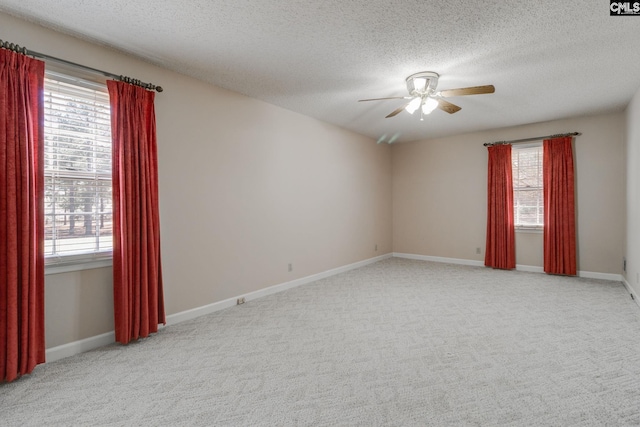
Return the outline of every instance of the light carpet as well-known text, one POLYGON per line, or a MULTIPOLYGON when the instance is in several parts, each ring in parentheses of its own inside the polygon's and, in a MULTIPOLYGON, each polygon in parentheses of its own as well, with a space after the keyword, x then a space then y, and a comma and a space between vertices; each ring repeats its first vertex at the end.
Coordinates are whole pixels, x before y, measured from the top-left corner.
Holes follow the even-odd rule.
POLYGON ((42 366, 14 383, 0 385, 0 426, 73 425, 176 426, 536 426, 640 425, 640 311, 621 283, 444 264, 393 258, 189 321, 167 327, 150 338, 125 346, 115 344, 42 366))

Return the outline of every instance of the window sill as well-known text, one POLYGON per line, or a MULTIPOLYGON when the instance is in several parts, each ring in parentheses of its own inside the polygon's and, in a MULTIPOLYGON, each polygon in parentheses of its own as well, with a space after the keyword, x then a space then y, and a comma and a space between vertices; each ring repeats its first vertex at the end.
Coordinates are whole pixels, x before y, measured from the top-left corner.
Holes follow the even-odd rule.
POLYGON ((96 260, 78 261, 74 261, 67 263, 61 263, 45 265, 45 275, 57 274, 85 270, 100 268, 109 267, 113 265, 111 256, 110 258, 105 258, 96 260))
POLYGON ((530 227, 516 226, 515 228, 515 232, 518 233, 523 233, 542 234, 543 232, 543 228, 541 227, 530 227))

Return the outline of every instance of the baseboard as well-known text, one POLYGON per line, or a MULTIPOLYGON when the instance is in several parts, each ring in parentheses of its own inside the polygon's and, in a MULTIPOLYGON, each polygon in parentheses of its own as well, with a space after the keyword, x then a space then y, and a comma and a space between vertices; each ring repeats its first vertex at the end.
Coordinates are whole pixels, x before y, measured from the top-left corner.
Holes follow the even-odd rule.
POLYGON ((544 273, 544 271, 543 267, 526 265, 517 264, 516 267, 516 271, 520 271, 538 273, 544 273))
MULTIPOLYGON (((343 266, 259 290, 203 306, 166 316, 167 325, 175 324, 231 307, 236 305, 238 298, 243 297, 247 301, 253 300, 299 286, 355 269, 392 257, 392 253, 387 254, 343 266)), ((106 333, 51 348, 46 350, 46 362, 51 362, 113 343, 115 339, 115 331, 106 333)))
POLYGON ((622 281, 625 286, 627 290, 630 294, 635 303, 640 307, 640 302, 639 295, 635 292, 633 288, 624 276, 622 281))
POLYGON ((622 282, 624 277, 620 274, 602 273, 596 272, 582 271, 578 271, 578 276, 583 278, 587 278, 603 280, 622 282))
MULTIPOLYGON (((587 278, 619 282, 622 281, 622 275, 619 274, 603 273, 584 271, 578 271, 576 276, 583 278, 587 278)), ((544 273, 544 268, 539 266, 535 266, 523 265, 518 264, 515 269, 519 271, 524 271, 538 273, 544 273)))
MULTIPOLYGON (((453 258, 429 256, 394 252, 343 266, 255 291, 192 309, 166 316, 167 325, 176 324, 231 307, 236 305, 238 298, 242 297, 249 301, 273 294, 362 267, 392 257, 473 266, 485 266, 482 261, 453 258)), ((113 343, 115 339, 115 333, 111 331, 103 334, 54 347, 46 350, 46 362, 51 362, 113 343)), ((621 275, 580 271, 580 277, 617 281, 623 281, 630 293, 634 295, 635 302, 640 305, 638 298, 626 280, 621 275)), ((543 272, 542 267, 522 265, 517 265, 516 269, 520 271, 543 272)))
POLYGON ((484 262, 480 261, 454 258, 440 257, 420 255, 414 254, 402 253, 398 253, 394 252, 393 257, 409 259, 436 262, 443 263, 464 265, 473 266, 484 266, 484 262))
MULTIPOLYGON (((476 266, 484 266, 484 262, 482 261, 464 259, 441 257, 420 255, 394 252, 393 255, 395 257, 409 259, 428 261, 453 264, 476 266)), ((578 271, 578 276, 584 278, 588 278, 621 282, 624 277, 620 274, 603 273, 584 271, 578 271)), ((544 273, 543 267, 517 264, 515 270, 520 271, 539 273, 544 273)))
POLYGON ((262 289, 210 304, 170 315, 166 317, 167 325, 174 324, 189 320, 221 310, 231 307, 237 304, 237 299, 242 297, 246 302, 303 285, 314 282, 318 280, 352 270, 392 257, 392 254, 386 254, 326 271, 262 289))
POLYGON ((58 360, 77 354, 110 344, 115 342, 115 334, 113 331, 106 333, 54 347, 50 348, 46 350, 46 362, 52 362, 58 360))

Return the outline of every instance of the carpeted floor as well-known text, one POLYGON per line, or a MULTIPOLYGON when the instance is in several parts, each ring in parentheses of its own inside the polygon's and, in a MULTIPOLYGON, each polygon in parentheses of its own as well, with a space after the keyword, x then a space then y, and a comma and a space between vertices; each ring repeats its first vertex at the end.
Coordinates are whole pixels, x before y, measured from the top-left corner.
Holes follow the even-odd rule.
POLYGON ((113 345, 44 365, 14 383, 0 385, 0 426, 74 425, 225 426, 319 426, 348 425, 371 426, 617 426, 640 425, 640 310, 621 283, 486 269, 393 258, 164 329, 152 337, 127 346, 113 345))

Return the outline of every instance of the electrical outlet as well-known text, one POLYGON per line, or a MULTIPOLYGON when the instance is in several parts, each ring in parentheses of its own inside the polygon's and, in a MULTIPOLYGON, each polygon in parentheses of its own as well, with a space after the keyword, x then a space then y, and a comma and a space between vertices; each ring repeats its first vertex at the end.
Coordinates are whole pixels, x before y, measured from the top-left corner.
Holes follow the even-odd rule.
POLYGON ((291 272, 292 272, 292 265, 290 262, 288 265, 288 271, 291 272))
POLYGON ((243 297, 241 297, 237 299, 237 305, 240 305, 245 303, 245 298, 243 297))
POLYGON ((478 247, 476 249, 476 254, 481 254, 481 249, 482 248, 478 247))
POLYGON ((379 250, 378 249, 378 245, 376 243, 375 245, 375 251, 379 250))

